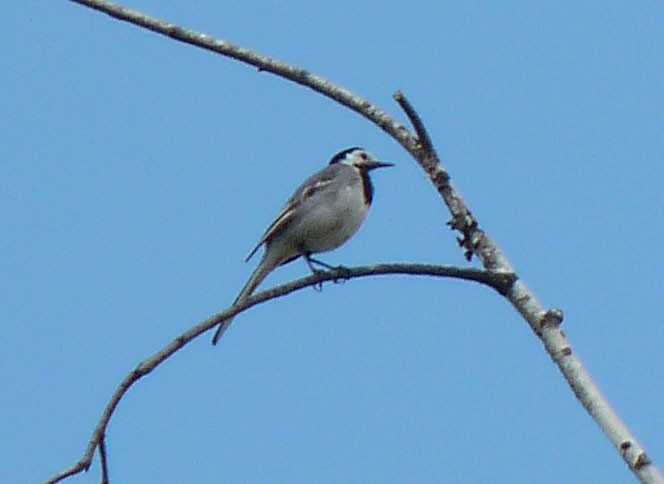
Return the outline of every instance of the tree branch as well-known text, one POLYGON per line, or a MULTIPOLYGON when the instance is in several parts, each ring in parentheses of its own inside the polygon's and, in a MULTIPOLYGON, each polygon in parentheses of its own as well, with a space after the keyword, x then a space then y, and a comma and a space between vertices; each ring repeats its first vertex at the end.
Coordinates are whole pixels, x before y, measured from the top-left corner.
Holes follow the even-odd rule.
MULTIPOLYGON (((503 252, 484 232, 456 189, 450 183, 450 176, 443 167, 417 112, 401 93, 396 93, 395 98, 413 124, 417 137, 386 113, 362 98, 305 70, 282 63, 224 41, 177 26, 103 0, 68 0, 105 13, 119 19, 186 43, 221 54, 314 90, 360 114, 383 130, 406 149, 426 173, 451 213, 450 227, 460 232, 459 243, 464 249, 467 260, 476 255, 488 271, 513 275, 514 270, 503 252)), ((518 279, 505 296, 531 327, 583 406, 612 443, 636 477, 643 482, 664 482, 662 475, 647 456, 644 449, 619 418, 594 382, 578 357, 572 352, 570 344, 561 330, 562 311, 545 309, 530 289, 518 279)), ((86 469, 89 465, 90 458, 81 462, 86 469)), ((178 345, 178 339, 170 345, 178 345)), ((226 317, 235 314, 229 311, 226 317)))
POLYGON ((397 91, 393 96, 395 100, 405 112, 414 128, 419 142, 423 150, 432 152, 435 151, 431 138, 422 121, 419 115, 401 91, 397 91))
POLYGON ((143 14, 117 4, 101 0, 68 0, 107 14, 119 20, 128 22, 181 42, 205 49, 253 66, 259 70, 271 73, 313 90, 333 99, 368 119, 388 133, 405 147, 413 145, 414 140, 407 129, 393 119, 386 113, 353 93, 303 69, 283 63, 230 43, 143 14))
POLYGON ((102 476, 108 481, 108 472, 106 464, 105 437, 107 427, 118 405, 131 386, 143 377, 151 372, 167 359, 194 339, 217 325, 222 321, 238 314, 254 306, 308 287, 321 285, 325 282, 338 282, 363 277, 379 275, 422 275, 452 278, 476 282, 490 287, 505 295, 516 279, 513 274, 493 273, 477 269, 435 265, 392 263, 348 268, 343 267, 335 270, 321 272, 257 293, 242 303, 231 307, 207 319, 176 337, 173 341, 147 359, 143 361, 123 379, 107 404, 88 444, 86 451, 79 462, 48 480, 46 484, 52 484, 89 469, 96 449, 99 448, 102 462, 102 476))

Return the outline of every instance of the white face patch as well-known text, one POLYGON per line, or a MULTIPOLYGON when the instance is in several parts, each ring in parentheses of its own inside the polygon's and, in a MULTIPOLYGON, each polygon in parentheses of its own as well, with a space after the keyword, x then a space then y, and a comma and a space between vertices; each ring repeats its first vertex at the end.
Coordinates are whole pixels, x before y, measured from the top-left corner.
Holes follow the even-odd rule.
POLYGON ((377 161, 369 153, 362 149, 357 149, 348 153, 342 161, 344 164, 355 167, 361 167, 368 162, 377 161))

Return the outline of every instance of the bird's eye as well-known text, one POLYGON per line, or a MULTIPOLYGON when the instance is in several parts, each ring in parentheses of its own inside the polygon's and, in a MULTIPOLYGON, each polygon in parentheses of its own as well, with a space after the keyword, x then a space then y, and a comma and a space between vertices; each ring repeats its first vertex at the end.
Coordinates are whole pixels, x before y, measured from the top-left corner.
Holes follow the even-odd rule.
POLYGON ((367 154, 363 152, 361 153, 359 154, 361 155, 359 155, 362 160, 366 161, 368 158, 367 154))

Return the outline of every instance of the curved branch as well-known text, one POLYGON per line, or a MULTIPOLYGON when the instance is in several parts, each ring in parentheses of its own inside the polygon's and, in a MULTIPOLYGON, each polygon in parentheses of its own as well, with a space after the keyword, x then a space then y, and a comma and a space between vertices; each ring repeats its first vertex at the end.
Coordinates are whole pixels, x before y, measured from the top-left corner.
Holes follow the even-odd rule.
POLYGON ((247 49, 180 26, 151 17, 134 10, 102 0, 69 0, 75 3, 95 9, 119 20, 128 22, 181 42, 205 49, 253 66, 260 71, 268 72, 314 90, 336 101, 372 121, 408 149, 413 147, 413 139, 406 128, 383 111, 355 94, 303 69, 280 62, 247 49))
POLYGON ((170 343, 147 359, 143 361, 122 380, 105 408, 89 442, 88 446, 81 460, 74 465, 49 479, 46 484, 52 484, 89 469, 95 451, 98 447, 101 453, 103 475, 108 479, 104 438, 109 423, 118 405, 131 386, 144 376, 150 373, 168 358, 194 339, 217 325, 222 321, 238 314, 254 306, 308 287, 320 285, 325 282, 338 282, 363 277, 379 275, 422 275, 452 278, 476 282, 492 288, 502 294, 507 293, 515 280, 515 274, 494 273, 477 269, 435 265, 392 263, 348 268, 343 267, 330 271, 320 272, 255 294, 242 303, 231 307, 209 318, 179 335, 170 343))
MULTIPOLYGON (((362 98, 305 70, 282 63, 224 41, 219 40, 102 0, 69 0, 166 36, 240 61, 312 89, 360 114, 383 130, 404 147, 424 170, 441 196, 451 214, 450 227, 460 232, 459 244, 465 249, 465 257, 470 260, 476 254, 486 270, 510 274, 514 271, 506 256, 490 237, 484 232, 458 192, 450 183, 450 176, 443 166, 420 117, 402 93, 398 92, 394 96, 414 126, 417 136, 413 136, 407 129, 383 111, 362 98)), ((540 340, 568 383, 574 394, 612 443, 636 477, 643 482, 664 482, 664 478, 647 456, 642 446, 624 424, 603 395, 578 357, 572 353, 570 344, 559 327, 562 317, 561 311, 545 309, 530 289, 521 281, 517 281, 505 296, 523 317, 540 340)))

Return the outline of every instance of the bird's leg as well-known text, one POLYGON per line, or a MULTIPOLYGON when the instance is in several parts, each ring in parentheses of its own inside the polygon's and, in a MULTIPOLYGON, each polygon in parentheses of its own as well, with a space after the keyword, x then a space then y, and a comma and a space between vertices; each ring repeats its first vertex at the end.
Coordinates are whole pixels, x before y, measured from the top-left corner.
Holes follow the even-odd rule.
MULTIPOLYGON (((319 262, 311 258, 310 254, 304 252, 303 257, 307 264, 314 275, 318 275, 324 272, 319 269, 315 268, 313 264, 316 263, 320 264, 319 262)), ((313 286, 316 291, 322 291, 322 286, 323 282, 320 281, 313 286)))
MULTIPOLYGON (((311 256, 308 256, 307 260, 308 260, 311 268, 312 264, 316 264, 329 270, 337 270, 340 268, 338 267, 332 266, 320 260, 312 258, 311 256)), ((312 267, 312 270, 316 270, 314 269, 312 267)))
POLYGON ((314 275, 320 274, 320 273, 325 272, 319 269, 318 269, 313 265, 316 264, 326 268, 330 269, 331 267, 313 258, 308 254, 304 253, 303 256, 308 266, 314 275))
POLYGON ((326 263, 317 259, 315 259, 310 256, 306 258, 310 267, 313 271, 317 271, 313 268, 312 264, 316 264, 329 270, 338 273, 339 277, 334 279, 334 282, 337 283, 345 281, 349 276, 349 269, 342 265, 333 266, 326 263))

